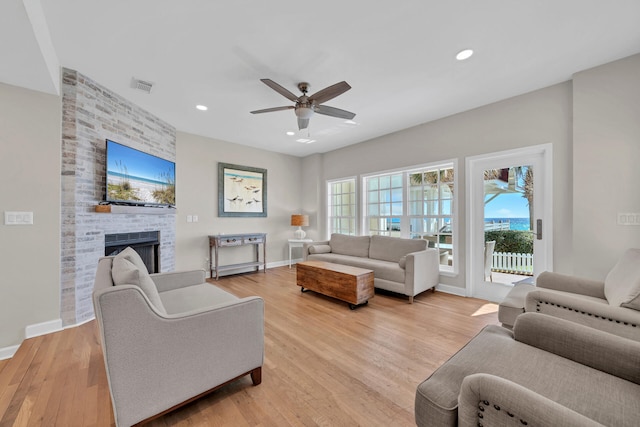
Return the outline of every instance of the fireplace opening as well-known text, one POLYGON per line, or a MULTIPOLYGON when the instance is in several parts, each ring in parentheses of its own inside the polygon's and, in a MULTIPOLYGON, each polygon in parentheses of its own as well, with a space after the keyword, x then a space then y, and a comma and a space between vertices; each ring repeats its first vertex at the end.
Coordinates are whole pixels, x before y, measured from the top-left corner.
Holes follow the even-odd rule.
POLYGON ((105 256, 112 256, 116 255, 128 247, 130 247, 138 253, 146 266, 149 273, 157 273, 160 271, 159 258, 160 231, 149 231, 147 232, 138 232, 111 234, 105 234, 105 256))

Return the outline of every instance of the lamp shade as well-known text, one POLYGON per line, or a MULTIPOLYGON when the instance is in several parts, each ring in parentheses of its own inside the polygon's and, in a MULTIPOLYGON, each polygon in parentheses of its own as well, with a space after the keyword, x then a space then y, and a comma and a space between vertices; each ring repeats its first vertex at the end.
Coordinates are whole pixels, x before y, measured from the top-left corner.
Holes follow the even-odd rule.
POLYGON ((309 219, 308 215, 303 215, 293 214, 295 215, 291 215, 291 226, 308 226, 309 224, 309 219))

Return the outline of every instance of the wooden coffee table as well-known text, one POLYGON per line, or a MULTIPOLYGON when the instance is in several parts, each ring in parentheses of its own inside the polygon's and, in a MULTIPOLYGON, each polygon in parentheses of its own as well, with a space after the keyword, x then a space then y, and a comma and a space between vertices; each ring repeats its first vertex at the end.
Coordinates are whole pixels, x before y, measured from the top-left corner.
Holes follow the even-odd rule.
POLYGON ((309 290, 347 302, 352 310, 359 306, 367 304, 369 299, 374 297, 374 278, 373 271, 365 269, 321 261, 304 261, 296 264, 297 274, 297 285, 301 287, 301 292, 305 292, 309 290))

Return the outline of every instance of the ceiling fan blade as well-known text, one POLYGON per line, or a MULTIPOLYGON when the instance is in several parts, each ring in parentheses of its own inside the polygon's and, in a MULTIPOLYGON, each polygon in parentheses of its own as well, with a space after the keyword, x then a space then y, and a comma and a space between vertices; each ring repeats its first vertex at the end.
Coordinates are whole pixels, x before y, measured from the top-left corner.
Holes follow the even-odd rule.
POLYGON ((275 82, 269 79, 261 79, 261 81, 271 88, 285 97, 290 100, 294 102, 298 100, 298 97, 288 90, 282 86, 275 82))
POLYGON ((317 104, 321 104, 338 96, 350 89, 352 89, 350 85, 344 81, 325 88, 317 92, 309 97, 309 99, 317 104))
POLYGON ((256 114, 270 112, 285 110, 293 109, 296 107, 292 106, 284 106, 282 107, 276 107, 258 110, 252 111, 249 113, 256 114))
POLYGON ((342 118, 350 120, 354 118, 356 114, 348 111, 324 105, 320 105, 315 108, 316 113, 334 117, 342 118))
POLYGON ((299 118, 297 119, 298 123, 299 130, 305 129, 308 127, 309 123, 309 119, 299 118))

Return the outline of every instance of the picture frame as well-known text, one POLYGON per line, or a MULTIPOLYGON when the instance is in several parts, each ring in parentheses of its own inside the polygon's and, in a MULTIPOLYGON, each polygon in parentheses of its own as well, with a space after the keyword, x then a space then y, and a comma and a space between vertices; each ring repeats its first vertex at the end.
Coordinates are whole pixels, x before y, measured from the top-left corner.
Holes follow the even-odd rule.
POLYGON ((267 170, 262 168, 252 167, 226 163, 218 162, 218 217, 267 217, 267 170))

